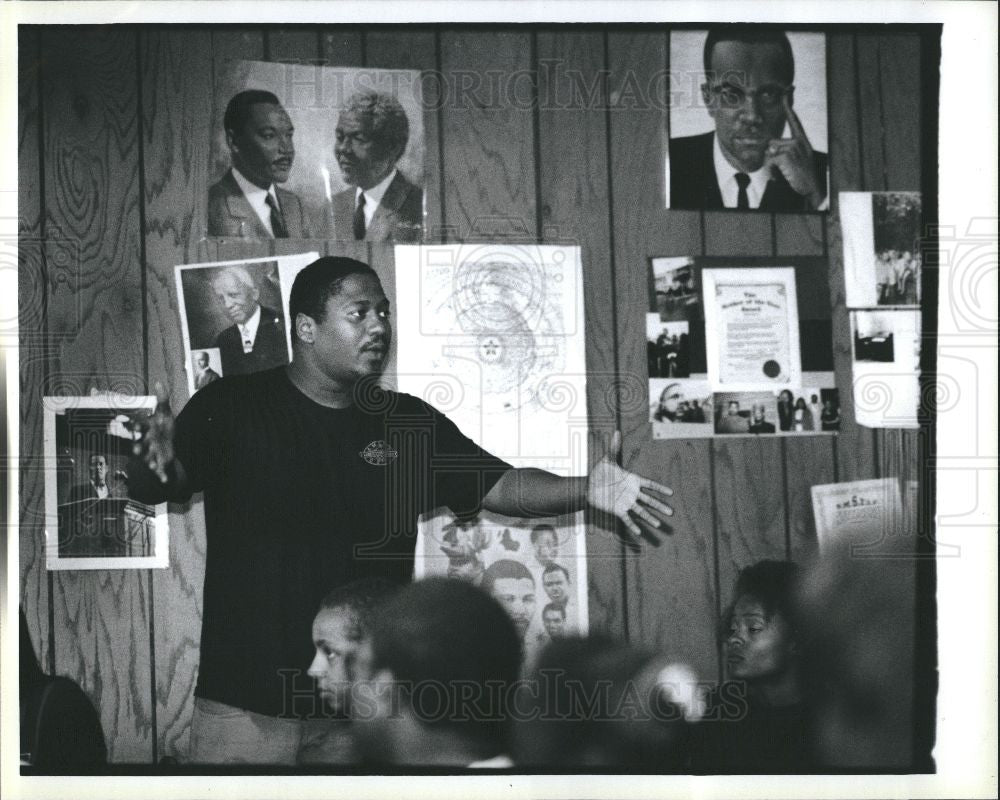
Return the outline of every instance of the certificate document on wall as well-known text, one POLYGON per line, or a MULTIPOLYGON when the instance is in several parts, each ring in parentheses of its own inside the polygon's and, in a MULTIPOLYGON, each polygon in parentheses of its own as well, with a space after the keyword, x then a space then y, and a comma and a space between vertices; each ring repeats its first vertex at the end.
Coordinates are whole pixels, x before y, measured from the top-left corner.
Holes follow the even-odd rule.
POLYGON ((877 557, 887 551, 883 543, 901 535, 901 526, 904 521, 899 482, 895 477, 811 486, 811 494, 820 555, 829 555, 840 547, 854 557, 877 557))
POLYGON ((784 386, 798 386, 801 382, 799 330, 794 268, 789 267, 767 268, 707 269, 703 271, 704 302, 706 325, 707 370, 709 382, 715 390, 746 391, 784 386))

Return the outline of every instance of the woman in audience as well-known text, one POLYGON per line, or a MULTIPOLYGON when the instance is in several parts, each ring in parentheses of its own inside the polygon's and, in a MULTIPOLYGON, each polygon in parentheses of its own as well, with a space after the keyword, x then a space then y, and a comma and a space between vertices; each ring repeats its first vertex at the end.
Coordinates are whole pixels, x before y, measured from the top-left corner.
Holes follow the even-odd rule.
POLYGON ((792 621, 798 568, 790 562, 762 561, 743 570, 738 577, 732 605, 724 618, 723 634, 727 681, 710 695, 704 721, 697 725, 693 739, 692 766, 696 772, 778 773, 808 771, 812 765, 807 724, 803 704, 797 636, 792 621))

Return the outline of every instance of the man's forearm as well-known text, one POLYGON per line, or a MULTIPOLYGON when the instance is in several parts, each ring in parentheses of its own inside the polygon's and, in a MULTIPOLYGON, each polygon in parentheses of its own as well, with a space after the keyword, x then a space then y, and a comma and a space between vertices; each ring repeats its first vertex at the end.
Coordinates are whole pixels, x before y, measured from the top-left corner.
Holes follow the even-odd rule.
POLYGON ((555 516, 572 513, 585 508, 587 501, 587 477, 561 477, 540 469, 528 468, 512 468, 503 475, 483 500, 483 509, 507 516, 524 518, 555 516))

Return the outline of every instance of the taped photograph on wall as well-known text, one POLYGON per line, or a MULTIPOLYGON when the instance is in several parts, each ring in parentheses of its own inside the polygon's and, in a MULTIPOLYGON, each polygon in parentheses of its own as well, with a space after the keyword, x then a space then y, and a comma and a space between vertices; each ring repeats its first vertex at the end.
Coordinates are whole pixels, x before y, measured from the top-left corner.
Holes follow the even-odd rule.
MULTIPOLYGON (((399 304, 396 316, 398 389, 417 396, 446 413, 466 436, 516 467, 535 467, 566 476, 588 473, 588 425, 582 268, 579 248, 547 245, 456 244, 395 247, 397 297, 409 300, 399 304)), ((529 655, 561 630, 586 630, 585 526, 582 514, 551 521, 500 518, 486 514, 460 524, 444 509, 420 519, 417 575, 450 574, 484 582, 504 604, 522 635, 529 655)))
POLYGON ((46 539, 46 569, 53 570, 129 569, 163 568, 169 566, 167 504, 149 506, 130 499, 128 495, 128 464, 133 440, 131 418, 154 411, 155 397, 131 397, 115 395, 95 395, 83 397, 51 396, 43 398, 44 420, 46 539))
POLYGON ((670 36, 671 95, 669 144, 666 162, 666 207, 676 209, 730 209, 781 212, 825 211, 828 207, 826 40, 823 33, 784 30, 761 25, 729 25, 709 30, 674 30, 670 36))
POLYGON ((708 382, 703 379, 663 379, 651 378, 649 382, 650 400, 650 418, 653 439, 659 439, 712 436, 713 431, 713 397, 708 382))
POLYGON ((419 71, 328 67, 314 64, 235 60, 226 62, 215 87, 209 172, 207 235, 257 239, 282 238, 414 242, 422 239, 424 212, 424 140, 422 86, 419 71))
POLYGON ((690 373, 690 348, 689 325, 687 321, 663 322, 657 312, 646 314, 646 325, 648 372, 650 378, 673 378, 688 377, 690 373))
POLYGON ((737 269, 705 269, 702 274, 704 290, 708 382, 718 391, 752 391, 769 389, 774 386, 801 386, 801 367, 798 310, 794 268, 788 267, 737 269))
POLYGON ((922 218, 921 195, 917 192, 841 192, 838 197, 843 243, 846 306, 853 308, 884 306, 919 306, 921 295, 922 251, 922 218))
POLYGON ((862 425, 874 428, 917 428, 920 399, 919 375, 920 371, 921 333, 919 310, 861 310, 850 312, 853 346, 853 386, 856 421, 862 425))
POLYGON ((703 317, 701 309, 701 296, 695 257, 654 257, 650 259, 651 292, 652 296, 650 310, 657 313, 662 322, 683 321, 701 321, 703 317))
POLYGON ((448 514, 437 514, 421 520, 416 552, 415 577, 447 576, 468 581, 492 594, 506 609, 523 641, 526 660, 530 663, 543 645, 560 637, 588 633, 588 619, 585 534, 582 511, 574 515, 548 519, 521 520, 484 513, 476 521, 465 523, 448 514))
POLYGON ((175 278, 189 392, 193 394, 219 377, 252 373, 289 363, 291 356, 290 326, 284 318, 292 283, 298 271, 319 257, 318 253, 175 266, 175 278))

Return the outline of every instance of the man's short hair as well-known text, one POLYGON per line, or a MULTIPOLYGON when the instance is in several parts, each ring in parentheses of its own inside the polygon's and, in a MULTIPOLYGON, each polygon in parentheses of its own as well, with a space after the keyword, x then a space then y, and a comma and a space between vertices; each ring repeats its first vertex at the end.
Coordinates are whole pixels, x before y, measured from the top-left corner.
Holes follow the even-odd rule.
POLYGON ((565 605, 550 602, 543 607, 542 616, 544 620, 545 614, 551 611, 557 611, 565 621, 567 615, 565 605))
POLYGON ((542 572, 543 582, 546 575, 556 572, 562 572, 566 578, 567 582, 570 582, 570 575, 567 569, 563 566, 553 562, 547 565, 542 572))
POLYGON ((710 28, 705 42, 703 54, 704 69, 707 75, 712 72, 711 56, 715 45, 721 42, 732 41, 750 45, 758 45, 775 44, 780 48, 782 57, 782 68, 789 86, 794 80, 794 58, 790 43, 784 30, 767 26, 735 24, 724 24, 710 28))
POLYGON ((482 746, 484 754, 504 751, 506 724, 501 715, 483 715, 467 704, 487 699, 487 692, 500 690, 496 696, 506 697, 506 688, 517 680, 522 655, 520 638, 512 621, 499 603, 483 591, 464 581, 442 578, 429 578, 407 586, 384 604, 371 624, 372 664, 374 670, 388 669, 403 691, 409 690, 414 712, 419 716, 424 707, 424 724, 450 727, 482 746), (479 698, 469 699, 465 689, 482 687, 483 694, 479 698), (418 693, 429 687, 433 689, 422 702, 418 693))
POLYGON ((255 282, 249 271, 244 266, 235 265, 222 269, 212 280, 212 286, 215 287, 226 277, 230 277, 240 285, 252 291, 256 291, 257 287, 255 282))
MULTIPOLYGON (((355 259, 344 257, 322 257, 302 269, 295 277, 290 295, 289 312, 294 332, 296 318, 299 313, 305 314, 320 323, 325 317, 327 300, 339 293, 342 282, 349 276, 355 274, 370 275, 378 279, 378 275, 369 265, 355 259)), ((293 336, 293 343, 297 340, 297 336, 293 336)))
POLYGON ((548 532, 552 533, 554 538, 558 539, 555 527, 553 525, 546 523, 542 523, 534 526, 530 533, 530 540, 534 545, 544 532, 548 532))
POLYGON ((346 610, 363 633, 369 627, 372 614, 378 607, 389 599, 400 589, 399 585, 385 578, 374 577, 360 579, 338 587, 329 592, 321 601, 318 611, 346 610))
POLYGON ((276 95, 269 91, 253 89, 240 92, 231 98, 224 113, 224 130, 231 132, 235 135, 241 134, 251 114, 252 106, 263 103, 281 106, 280 102, 276 95))
POLYGON ((369 90, 356 93, 348 98, 344 111, 358 115, 367 119, 370 127, 370 134, 382 156, 395 151, 397 160, 405 151, 409 135, 409 124, 405 111, 396 97, 390 94, 369 90))
POLYGON ((506 579, 529 579, 534 586, 535 581, 531 572, 523 563, 510 559, 501 559, 494 562, 485 570, 482 581, 482 588, 486 591, 492 593, 495 581, 506 579))

